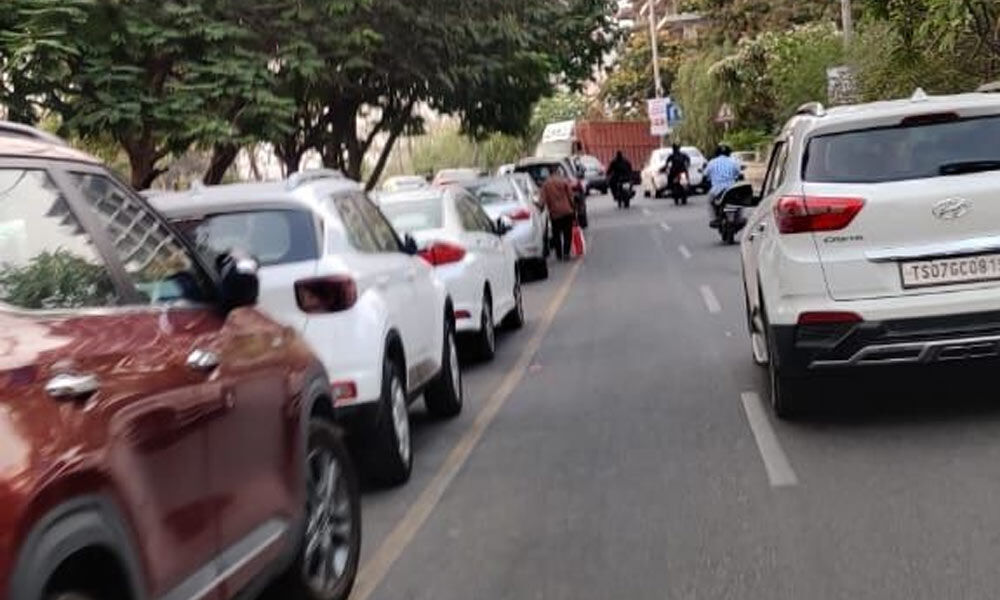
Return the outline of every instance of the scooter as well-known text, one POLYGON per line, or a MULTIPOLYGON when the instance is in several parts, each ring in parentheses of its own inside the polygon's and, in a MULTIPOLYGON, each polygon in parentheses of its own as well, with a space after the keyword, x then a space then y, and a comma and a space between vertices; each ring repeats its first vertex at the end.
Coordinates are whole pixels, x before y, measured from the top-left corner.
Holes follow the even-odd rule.
POLYGON ((718 230, 724 244, 734 244, 736 236, 747 224, 747 220, 743 215, 744 207, 749 205, 753 197, 753 187, 747 183, 734 185, 725 191, 720 198, 711 201, 714 209, 715 219, 710 223, 711 227, 718 230))
POLYGON ((613 194, 619 209, 626 209, 630 208, 630 204, 635 195, 634 182, 632 181, 618 182, 613 189, 613 194))

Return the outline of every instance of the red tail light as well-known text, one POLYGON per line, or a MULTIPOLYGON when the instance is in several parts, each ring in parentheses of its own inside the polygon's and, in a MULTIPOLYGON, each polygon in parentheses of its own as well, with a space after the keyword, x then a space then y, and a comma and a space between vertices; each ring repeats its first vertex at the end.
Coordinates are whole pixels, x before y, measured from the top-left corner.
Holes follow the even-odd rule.
POLYGON ((806 312, 799 315, 798 322, 799 325, 817 325, 840 324, 847 324, 858 323, 863 321, 862 317, 856 313, 844 311, 824 311, 822 312, 806 312))
POLYGON ((526 208, 520 208, 507 213, 506 216, 513 220, 517 221, 526 220, 530 220, 531 216, 531 211, 526 208))
POLYGON ((809 196, 786 196, 779 199, 775 206, 775 216, 780 232, 784 234, 840 230, 848 226, 863 208, 865 201, 859 198, 844 198, 809 196))
POLYGON ((350 309, 357 302, 357 288, 354 280, 347 276, 329 276, 300 280, 295 283, 295 292, 298 305, 302 311, 310 314, 319 313, 334 313, 350 309))
POLYGON ((448 264, 459 262, 466 256, 466 250, 458 245, 446 242, 436 242, 419 253, 422 258, 433 266, 448 264))

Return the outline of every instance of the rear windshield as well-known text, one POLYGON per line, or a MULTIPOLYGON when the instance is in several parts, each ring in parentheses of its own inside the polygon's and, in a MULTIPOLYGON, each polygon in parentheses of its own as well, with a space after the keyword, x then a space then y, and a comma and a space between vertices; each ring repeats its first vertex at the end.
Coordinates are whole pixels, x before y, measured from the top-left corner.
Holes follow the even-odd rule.
POLYGON ((1000 170, 1000 115, 919 125, 880 128, 818 136, 809 141, 803 169, 804 180, 808 182, 827 183, 877 183, 926 178, 990 170, 1000 170))
POLYGON ((441 199, 410 201, 387 203, 380 206, 382 212, 397 231, 403 234, 425 230, 440 229, 443 225, 443 203, 441 199))
POLYGON ((535 164, 516 167, 516 171, 526 173, 530 175, 537 185, 541 186, 552 174, 557 173, 566 176, 564 169, 557 163, 549 164, 535 164))
POLYGON ((485 206, 495 204, 509 203, 518 201, 517 193, 511 181, 507 179, 497 179, 475 184, 470 184, 465 186, 481 205, 485 206))
POLYGON ((250 253, 264 266, 277 265, 318 259, 318 249, 315 225, 311 215, 307 212, 291 210, 265 210, 215 214, 199 219, 183 219, 176 222, 204 255, 213 260, 218 255, 235 249, 250 253))

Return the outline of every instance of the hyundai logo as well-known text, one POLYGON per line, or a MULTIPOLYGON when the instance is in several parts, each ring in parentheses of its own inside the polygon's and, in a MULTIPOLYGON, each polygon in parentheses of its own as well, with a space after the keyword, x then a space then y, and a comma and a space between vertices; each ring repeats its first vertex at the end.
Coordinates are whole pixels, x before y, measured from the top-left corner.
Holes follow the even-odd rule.
POLYGON ((959 198, 950 198, 937 203, 932 207, 932 212, 935 217, 942 220, 955 220, 964 216, 970 212, 972 208, 971 203, 967 200, 959 198))

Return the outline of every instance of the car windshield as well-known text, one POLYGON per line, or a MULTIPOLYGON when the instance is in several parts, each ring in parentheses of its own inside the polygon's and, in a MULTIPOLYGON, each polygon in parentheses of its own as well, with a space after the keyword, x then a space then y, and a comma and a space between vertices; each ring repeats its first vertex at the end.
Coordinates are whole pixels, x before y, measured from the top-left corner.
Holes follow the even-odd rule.
POLYGON ((201 251, 212 257, 235 250, 241 250, 252 255, 264 266, 277 265, 316 259, 318 255, 316 228, 310 213, 294 210, 264 210, 214 214, 203 218, 192 219, 176 218, 176 223, 201 251))
POLYGON ((430 199, 399 201, 384 203, 380 205, 382 212, 397 231, 403 234, 435 229, 440 229, 443 225, 443 200, 439 198, 430 199))
POLYGON ((878 183, 935 177, 987 170, 1000 170, 1000 115, 970 119, 953 119, 937 122, 879 128, 817 136, 809 141, 803 169, 805 181, 821 183, 878 183))
POLYGON ((503 179, 493 179, 464 186, 474 195, 479 203, 484 206, 505 203, 514 202, 518 200, 517 193, 511 180, 505 178, 503 179))
POLYGON ((540 164, 532 164, 519 166, 516 171, 526 173, 535 181, 536 185, 541 186, 551 176, 556 173, 564 175, 564 170, 559 163, 544 163, 540 164))

